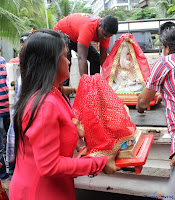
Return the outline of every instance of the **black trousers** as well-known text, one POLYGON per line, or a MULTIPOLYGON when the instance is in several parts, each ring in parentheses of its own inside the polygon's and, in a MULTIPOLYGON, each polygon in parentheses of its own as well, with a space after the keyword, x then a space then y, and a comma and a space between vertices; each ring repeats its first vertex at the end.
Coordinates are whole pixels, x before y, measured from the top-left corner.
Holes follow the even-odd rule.
MULTIPOLYGON (((90 43, 89 47, 87 60, 90 62, 90 75, 94 75, 96 73, 100 73, 100 55, 92 43, 90 43)), ((70 72, 71 63, 71 59, 72 55, 71 54, 71 50, 75 50, 73 51, 77 52, 77 43, 75 43, 71 41, 70 40, 69 46, 69 50, 67 54, 67 57, 70 62, 69 69, 70 72)), ((69 79, 65 80, 67 81, 64 81, 63 85, 68 86, 69 84, 69 79)))

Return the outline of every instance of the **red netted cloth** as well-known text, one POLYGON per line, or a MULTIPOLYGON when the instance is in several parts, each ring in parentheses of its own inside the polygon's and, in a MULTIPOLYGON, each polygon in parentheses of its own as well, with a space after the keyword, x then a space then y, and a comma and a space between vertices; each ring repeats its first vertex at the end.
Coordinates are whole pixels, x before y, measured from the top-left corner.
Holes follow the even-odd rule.
MULTIPOLYGON (((118 63, 114 63, 115 59, 116 61, 118 56, 120 59, 120 48, 123 43, 124 42, 128 42, 130 45, 131 54, 133 59, 136 71, 141 82, 146 81, 149 76, 150 70, 150 68, 146 58, 142 50, 137 42, 135 38, 132 34, 128 33, 123 33, 115 42, 115 43, 108 56, 103 64, 102 69, 102 74, 108 82, 110 81, 111 73, 113 68, 116 68, 118 63), (142 79, 144 80, 141 80, 142 79)), ((115 69, 114 72, 112 73, 115 73, 115 69)), ((119 63, 119 60, 118 61, 119 63)))
POLYGON ((94 76, 83 75, 79 83, 73 106, 74 122, 76 121, 75 125, 76 124, 81 124, 80 129, 84 127, 86 143, 87 143, 87 154, 93 156, 101 156, 105 155, 116 154, 122 144, 126 141, 133 140, 136 130, 136 126, 131 121, 125 109, 124 105, 104 78, 99 74, 92 75, 94 76))

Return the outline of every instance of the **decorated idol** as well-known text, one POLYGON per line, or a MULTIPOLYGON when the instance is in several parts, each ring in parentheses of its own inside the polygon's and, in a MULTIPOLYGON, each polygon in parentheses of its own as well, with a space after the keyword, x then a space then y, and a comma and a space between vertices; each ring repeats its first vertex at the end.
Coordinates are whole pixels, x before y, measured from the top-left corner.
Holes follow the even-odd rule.
POLYGON ((145 82, 148 77, 150 70, 147 60, 143 52, 132 34, 128 33, 124 33, 121 37, 117 39, 112 49, 102 67, 102 74, 109 84, 117 94, 135 94, 140 93, 143 89, 145 82))

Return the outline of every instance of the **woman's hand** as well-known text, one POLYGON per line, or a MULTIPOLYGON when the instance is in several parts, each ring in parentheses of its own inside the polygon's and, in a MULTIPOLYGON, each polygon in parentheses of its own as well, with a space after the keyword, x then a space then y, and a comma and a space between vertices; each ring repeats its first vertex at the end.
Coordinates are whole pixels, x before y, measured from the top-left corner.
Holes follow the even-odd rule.
MULTIPOLYGON (((86 148, 86 142, 82 139, 84 138, 78 137, 78 139, 76 147, 77 152, 83 151, 82 150, 85 146, 86 148)), ((87 154, 87 150, 88 149, 84 150, 82 154, 81 155, 81 156, 85 156, 87 154)))
POLYGON ((108 159, 106 164, 104 168, 103 167, 103 172, 106 174, 110 174, 114 173, 122 168, 117 167, 115 163, 115 159, 117 155, 111 155, 107 157, 109 158, 108 159))

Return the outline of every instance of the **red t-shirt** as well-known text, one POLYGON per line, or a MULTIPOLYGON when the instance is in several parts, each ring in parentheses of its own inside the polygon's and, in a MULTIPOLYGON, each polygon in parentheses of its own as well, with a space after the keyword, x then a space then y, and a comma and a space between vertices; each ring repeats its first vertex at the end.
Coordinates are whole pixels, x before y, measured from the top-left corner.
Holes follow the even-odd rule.
POLYGON ((71 41, 75 42, 75 43, 79 42, 88 47, 91 41, 100 42, 100 46, 103 48, 107 49, 109 45, 110 39, 109 37, 108 39, 103 41, 99 41, 99 39, 97 36, 97 28, 98 24, 101 19, 102 18, 97 18, 94 16, 90 14, 80 13, 74 13, 76 14, 72 14, 62 19, 55 25, 53 29, 56 30, 62 30, 62 32, 68 35, 71 41))
POLYGON ((15 57, 17 58, 13 58, 9 61, 10 65, 12 63, 19 63, 20 61, 19 60, 19 56, 15 57))

